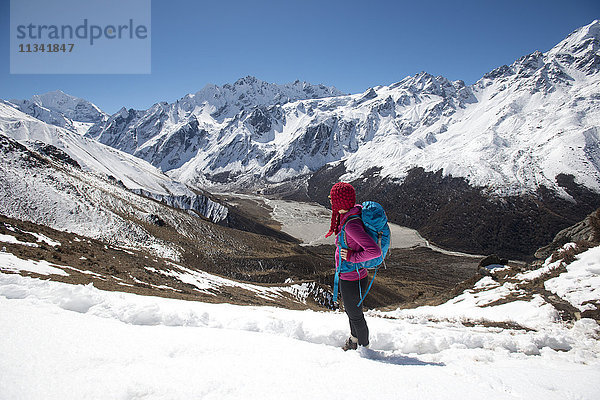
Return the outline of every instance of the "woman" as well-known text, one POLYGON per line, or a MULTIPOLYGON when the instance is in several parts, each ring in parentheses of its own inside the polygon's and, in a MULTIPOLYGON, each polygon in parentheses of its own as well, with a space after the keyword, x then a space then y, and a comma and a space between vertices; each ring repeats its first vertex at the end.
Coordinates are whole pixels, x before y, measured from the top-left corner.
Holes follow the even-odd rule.
MULTIPOLYGON (((335 254, 336 270, 340 267, 339 263, 340 253, 342 259, 352 263, 360 263, 381 256, 381 250, 374 240, 366 233, 360 217, 361 213, 361 205, 357 205, 355 190, 351 184, 340 182, 332 186, 329 197, 332 209, 331 225, 326 237, 336 233, 336 250, 335 254), (345 243, 347 248, 340 249, 340 232, 343 227, 345 232, 345 243)), ((368 271, 364 268, 359 268, 358 271, 344 272, 340 273, 340 288, 345 311, 348 316, 350 325, 350 336, 343 347, 344 351, 357 349, 359 345, 366 347, 369 345, 369 333, 367 324, 363 314, 362 305, 358 306, 361 294, 366 291, 368 284, 368 271)))

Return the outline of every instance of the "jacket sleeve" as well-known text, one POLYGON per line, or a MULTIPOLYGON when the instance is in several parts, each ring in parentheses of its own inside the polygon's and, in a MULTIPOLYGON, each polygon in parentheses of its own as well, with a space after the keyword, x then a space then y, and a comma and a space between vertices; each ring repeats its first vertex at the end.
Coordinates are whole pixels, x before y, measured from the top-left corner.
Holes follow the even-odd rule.
POLYGON ((356 263, 362 262, 373 259, 382 255, 381 250, 377 244, 365 231, 362 222, 358 219, 348 222, 345 229, 346 234, 361 247, 361 250, 354 250, 350 252, 348 259, 349 262, 356 263))

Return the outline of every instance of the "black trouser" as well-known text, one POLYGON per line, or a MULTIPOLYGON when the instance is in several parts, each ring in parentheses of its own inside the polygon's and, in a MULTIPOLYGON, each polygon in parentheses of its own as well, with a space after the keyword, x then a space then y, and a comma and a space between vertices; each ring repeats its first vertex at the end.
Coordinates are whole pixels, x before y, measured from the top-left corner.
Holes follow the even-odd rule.
POLYGON ((349 319, 351 335, 358 338, 358 343, 363 346, 367 346, 369 343, 369 331, 362 309, 362 303, 360 307, 357 305, 360 301, 360 293, 364 294, 368 285, 369 278, 368 276, 358 281, 348 281, 340 279, 339 283, 345 311, 347 314, 349 319), (359 283, 361 288, 359 291, 359 283))

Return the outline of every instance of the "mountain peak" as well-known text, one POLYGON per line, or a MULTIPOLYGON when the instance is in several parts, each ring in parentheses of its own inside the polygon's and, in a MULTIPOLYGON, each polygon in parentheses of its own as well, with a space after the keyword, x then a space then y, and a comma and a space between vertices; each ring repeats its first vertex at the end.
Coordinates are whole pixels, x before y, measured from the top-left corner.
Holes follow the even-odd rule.
POLYGON ((63 92, 64 91, 58 89, 43 94, 33 95, 29 100, 21 99, 12 99, 11 102, 21 111, 45 122, 72 130, 76 130, 73 121, 88 123, 95 123, 100 121, 108 116, 94 104, 84 99, 73 96, 63 92))
POLYGON ((453 82, 441 75, 436 76, 424 71, 422 71, 413 76, 408 76, 399 82, 389 85, 391 89, 399 88, 407 90, 412 93, 418 93, 438 95, 444 97, 454 93, 465 86, 464 81, 459 81, 453 82))
POLYGON ((41 96, 46 95, 53 95, 60 96, 69 97, 73 98, 74 96, 69 95, 59 89, 55 89, 57 90, 51 91, 46 93, 41 95, 41 96))
POLYGON ((208 84, 198 92, 186 96, 181 100, 188 104, 191 108, 207 104, 215 108, 211 115, 215 118, 220 120, 224 118, 231 117, 241 111, 255 107, 276 104, 282 104, 293 101, 322 98, 343 95, 343 93, 334 87, 327 87, 321 84, 316 85, 303 81, 297 80, 293 82, 284 84, 270 83, 249 75, 237 80, 232 84, 227 83, 221 86, 213 84, 208 84))
POLYGON ((265 83, 253 76, 248 75, 248 76, 238 79, 234 84, 234 86, 249 85, 251 85, 259 83, 265 83))
POLYGON ((575 57, 581 57, 591 53, 597 53, 600 49, 600 20, 594 20, 593 22, 585 26, 579 28, 574 31, 550 50, 548 53, 550 55, 569 54, 575 57))
POLYGON ((63 104, 67 102, 88 102, 85 100, 77 97, 66 93, 59 89, 55 89, 57 90, 47 92, 42 94, 32 95, 31 101, 35 102, 40 105, 48 106, 59 103, 63 104))

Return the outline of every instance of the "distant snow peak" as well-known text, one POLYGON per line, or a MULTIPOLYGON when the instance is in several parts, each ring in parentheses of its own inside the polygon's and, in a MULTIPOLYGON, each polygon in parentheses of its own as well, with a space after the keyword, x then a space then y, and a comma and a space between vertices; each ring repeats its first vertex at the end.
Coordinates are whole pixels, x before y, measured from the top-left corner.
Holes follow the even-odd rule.
POLYGON ((474 85, 422 72, 390 85, 373 87, 360 94, 344 95, 335 89, 298 81, 283 85, 271 84, 250 76, 222 86, 211 85, 172 104, 160 104, 134 115, 130 112, 126 120, 113 117, 106 123, 96 125, 90 132, 102 142, 136 155, 169 172, 170 176, 192 184, 245 187, 284 180, 314 172, 326 164, 345 161, 348 177, 359 177, 370 168, 381 168, 381 176, 400 180, 415 166, 467 179, 473 185, 486 187, 498 194, 531 193, 542 185, 561 192, 554 178, 561 173, 575 175, 579 183, 600 191, 600 160, 594 142, 589 133, 600 116, 600 109, 595 101, 600 94, 600 78, 593 73, 598 57, 595 52, 564 54, 578 48, 575 42, 587 44, 585 48, 596 49, 597 29, 595 23, 576 32, 548 53, 535 52, 490 72, 474 85), (567 136, 575 145, 566 149, 562 142, 567 136))
POLYGON ((30 100, 11 100, 12 105, 21 111, 31 116, 47 123, 61 127, 80 134, 84 134, 92 124, 108 119, 107 114, 102 111, 94 104, 86 100, 66 94, 60 90, 56 90, 44 94, 32 96, 30 100))
POLYGON ((87 132, 87 136, 141 158, 166 171, 181 167, 197 155, 199 151, 208 150, 215 140, 226 140, 230 143, 234 142, 233 138, 225 134, 233 126, 249 119, 244 125, 254 132, 253 139, 266 143, 274 139, 274 135, 267 132, 283 125, 279 119, 284 114, 276 108, 291 102, 312 99, 318 99, 342 95, 340 91, 333 87, 328 87, 297 81, 282 85, 266 82, 251 76, 238 79, 235 83, 221 86, 210 84, 194 94, 188 94, 174 103, 158 103, 144 111, 138 111, 122 109, 102 123, 97 124, 87 132))
POLYGON ((215 109, 210 113, 215 120, 220 121, 229 118, 242 111, 258 106, 265 106, 275 104, 283 104, 294 101, 330 97, 344 94, 334 87, 327 87, 321 84, 315 85, 297 80, 295 82, 282 85, 263 81, 252 76, 247 76, 237 80, 233 85, 227 84, 220 86, 209 84, 195 94, 186 96, 180 101, 185 103, 191 100, 198 106, 211 107, 215 109))
POLYGON ((30 101, 48 109, 61 113, 66 117, 74 121, 83 122, 100 122, 106 115, 96 105, 86 100, 65 93, 60 90, 32 96, 30 101))

